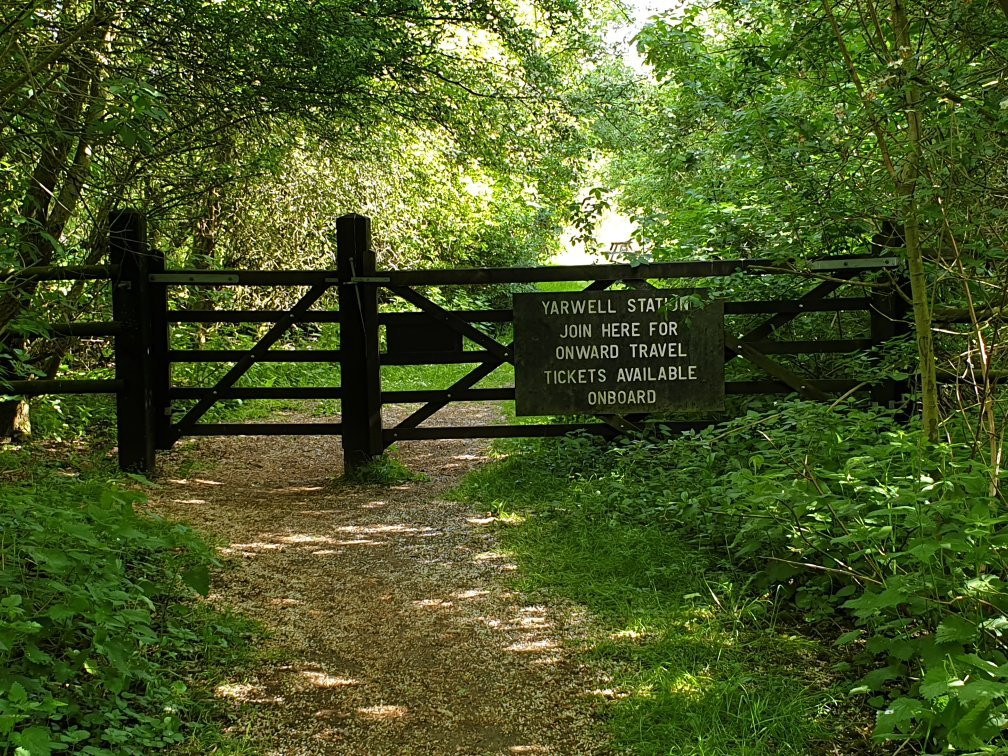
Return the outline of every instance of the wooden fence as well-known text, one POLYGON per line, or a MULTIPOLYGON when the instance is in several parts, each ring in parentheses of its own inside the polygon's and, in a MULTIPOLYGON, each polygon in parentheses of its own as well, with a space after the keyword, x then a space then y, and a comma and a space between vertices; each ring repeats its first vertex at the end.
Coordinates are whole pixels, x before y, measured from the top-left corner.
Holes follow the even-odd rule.
MULTIPOLYGON (((600 416, 594 420, 464 426, 424 425, 424 421, 454 402, 513 400, 514 387, 482 388, 476 385, 503 365, 514 362, 513 343, 500 336, 514 317, 511 309, 447 309, 432 298, 424 287, 470 287, 588 281, 585 291, 601 291, 615 285, 651 290, 655 284, 735 275, 799 277, 811 286, 803 294, 783 299, 724 301, 724 313, 734 323, 742 316, 759 321, 725 334, 725 363, 746 360, 760 375, 725 382, 726 395, 793 394, 827 402, 851 392, 866 391, 877 404, 894 405, 906 391, 905 381, 857 376, 812 376, 780 361, 786 355, 869 353, 907 330, 905 303, 893 284, 901 269, 900 258, 871 256, 826 259, 799 270, 766 259, 479 269, 377 270, 368 218, 349 214, 337 220, 336 270, 282 271, 226 270, 165 270, 164 256, 148 245, 144 216, 125 210, 112 217, 108 266, 27 269, 17 275, 37 280, 110 280, 113 286, 111 321, 53 325, 54 335, 114 339, 115 379, 9 381, 0 387, 14 395, 115 393, 120 465, 125 470, 153 472, 157 449, 167 449, 182 437, 202 435, 341 435, 346 470, 367 461, 397 441, 443 438, 556 436, 579 430, 608 435, 644 427, 646 416, 600 416), (232 399, 341 400, 341 422, 281 422, 219 423, 202 421, 216 402, 232 399), (169 309, 169 289, 177 287, 298 287, 298 301, 284 310, 169 309), (317 387, 235 386, 254 364, 267 361, 340 363, 340 385, 317 387), (231 349, 173 349, 170 329, 185 323, 273 324, 251 347, 231 349), (472 367, 448 387, 428 390, 382 390, 382 365, 466 364, 472 367), (864 331, 833 339, 785 340, 774 338, 786 326, 811 313, 851 313, 863 313, 864 331), (271 349, 297 323, 338 323, 339 349, 271 349), (223 363, 231 365, 211 386, 183 387, 172 385, 172 365, 185 362, 223 363), (381 409, 390 404, 420 404, 403 419, 386 427, 381 409), (324 295, 336 289, 338 309, 317 306, 324 295), (856 282, 866 285, 850 296, 856 282)), ((661 421, 667 427, 683 430, 709 425, 711 417, 661 421)))

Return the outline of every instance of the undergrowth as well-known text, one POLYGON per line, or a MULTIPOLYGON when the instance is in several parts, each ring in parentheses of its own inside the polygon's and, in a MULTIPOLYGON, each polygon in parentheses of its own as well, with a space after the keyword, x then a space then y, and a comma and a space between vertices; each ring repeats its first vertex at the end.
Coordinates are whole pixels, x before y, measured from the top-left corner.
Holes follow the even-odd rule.
POLYGON ((366 463, 348 471, 345 476, 347 481, 353 483, 382 485, 389 486, 400 485, 411 482, 419 482, 429 480, 428 476, 409 469, 395 454, 395 448, 391 447, 381 455, 372 459, 366 463))
POLYGON ((140 512, 143 496, 108 480, 108 459, 87 460, 91 473, 82 477, 64 463, 48 465, 49 456, 24 449, 3 452, 6 483, 0 491, 0 751, 35 756, 66 750, 91 754, 149 752, 185 741, 193 742, 212 730, 211 669, 231 666, 246 653, 253 626, 239 618, 213 610, 197 597, 208 592, 210 569, 218 564, 212 549, 190 529, 140 512))
POLYGON ((532 586, 561 590, 608 617, 615 637, 596 651, 630 668, 622 677, 631 694, 611 706, 619 741, 641 752, 750 753, 805 752, 825 736, 817 727, 843 726, 836 711, 865 704, 877 711, 873 737, 892 746, 938 751, 1004 752, 1008 671, 1004 635, 1008 602, 1004 586, 1008 518, 984 467, 971 461, 968 446, 926 444, 917 429, 903 429, 888 413, 789 401, 768 412, 754 412, 697 434, 605 444, 589 438, 520 446, 508 459, 475 474, 461 491, 467 498, 526 521, 504 531, 506 540, 524 557, 532 586), (811 654, 825 659, 818 684, 801 671, 803 663, 773 631, 804 624, 811 654), (719 700, 719 725, 704 735, 711 699, 719 700), (770 732, 790 719, 787 748, 770 732), (731 733, 718 731, 741 712, 744 720, 731 733), (644 641, 617 640, 633 630, 644 641), (837 678, 849 681, 840 690, 829 684, 837 678))

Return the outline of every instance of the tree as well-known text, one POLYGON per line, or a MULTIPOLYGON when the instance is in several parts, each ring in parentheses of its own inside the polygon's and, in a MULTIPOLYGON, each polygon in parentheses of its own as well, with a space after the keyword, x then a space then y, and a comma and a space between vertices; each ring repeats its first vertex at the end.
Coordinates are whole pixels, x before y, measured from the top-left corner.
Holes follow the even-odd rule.
MULTIPOLYGON (((443 156, 472 162, 503 177, 525 171, 564 130, 560 86, 590 52, 590 32, 574 0, 540 0, 533 6, 501 0, 460 3, 452 0, 325 0, 310 4, 291 1, 239 0, 211 3, 186 0, 116 4, 101 0, 29 0, 0 14, 0 203, 8 213, 0 231, 8 269, 14 270, 0 294, 0 378, 24 372, 25 315, 30 312, 37 285, 15 272, 31 266, 100 259, 100 230, 109 207, 124 200, 142 206, 156 221, 156 230, 206 260, 215 255, 223 222, 223 198, 231 188, 248 184, 302 151, 296 140, 327 145, 331 155, 373 150, 380 140, 395 132, 444 140, 443 156)), ((0 413, 0 434, 12 427, 16 405, 8 402, 0 413)), ((386 144, 392 152, 409 138, 386 144)))
MULTIPOLYGON (((1003 280, 1003 203, 997 188, 1006 168, 1004 146, 1008 89, 1004 82, 1006 17, 995 3, 923 3, 895 0, 884 7, 872 0, 823 0, 816 7, 802 3, 728 0, 704 6, 692 5, 654 20, 640 33, 639 44, 659 83, 645 94, 649 113, 634 130, 630 151, 613 163, 611 182, 626 185, 622 201, 639 212, 643 232, 670 254, 745 253, 802 257, 866 249, 870 238, 894 226, 908 262, 920 376, 922 417, 930 439, 938 438, 940 414, 936 361, 942 358, 951 372, 964 369, 957 352, 987 377, 995 359, 982 323, 963 336, 970 343, 951 342, 935 357, 931 311, 935 297, 982 312, 999 307, 1003 280)), ((978 403, 989 412, 993 384, 982 376, 978 403)))

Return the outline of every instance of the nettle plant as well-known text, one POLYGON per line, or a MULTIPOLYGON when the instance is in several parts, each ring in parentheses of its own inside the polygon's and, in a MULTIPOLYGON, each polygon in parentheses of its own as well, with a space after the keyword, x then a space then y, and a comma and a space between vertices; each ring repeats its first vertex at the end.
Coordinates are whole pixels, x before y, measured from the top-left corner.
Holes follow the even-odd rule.
POLYGON ((40 480, 31 487, 7 486, 0 494, 0 741, 19 753, 44 754, 73 749, 93 754, 156 750, 182 741, 190 728, 194 704, 190 675, 205 658, 239 643, 238 626, 191 602, 194 592, 208 593, 210 566, 218 563, 211 550, 189 528, 140 515, 133 508, 142 496, 100 483, 69 481, 56 483, 40 480))
MULTIPOLYGON (((928 444, 917 428, 904 429, 889 412, 788 401, 767 411, 751 413, 690 437, 626 442, 595 455, 585 474, 592 476, 607 516, 634 517, 687 530, 696 540, 726 551, 733 563, 754 571, 753 588, 790 602, 806 619, 833 634, 848 628, 836 641, 848 658, 836 668, 851 675, 854 695, 863 695, 878 710, 876 737, 888 741, 919 741, 929 748, 978 749, 1007 742, 1008 699, 1008 591, 1005 586, 1008 519, 1002 499, 991 493, 990 469, 972 458, 967 444, 928 444)), ((577 441, 563 455, 585 457, 587 441, 577 441)))

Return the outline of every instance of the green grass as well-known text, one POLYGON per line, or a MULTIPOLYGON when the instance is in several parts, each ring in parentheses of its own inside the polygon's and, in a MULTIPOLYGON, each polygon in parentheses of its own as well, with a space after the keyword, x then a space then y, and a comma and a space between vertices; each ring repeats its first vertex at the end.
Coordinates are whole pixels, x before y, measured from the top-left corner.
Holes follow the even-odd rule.
POLYGON ((616 746, 638 754, 813 754, 840 740, 849 740, 848 754, 861 747, 856 735, 845 732, 839 691, 822 661, 826 649, 780 621, 772 596, 753 596, 743 576, 719 564, 716 554, 685 545, 672 527, 625 518, 598 505, 595 480, 573 479, 554 460, 552 442, 510 445, 512 455, 471 474, 456 494, 477 508, 494 512, 506 523, 501 532, 504 546, 520 561, 519 589, 564 597, 584 606, 597 621, 588 655, 598 666, 615 674, 614 687, 626 697, 609 699, 603 706, 616 746))
POLYGON ((540 282, 536 285, 539 291, 545 293, 558 292, 581 291, 591 283, 590 281, 559 281, 557 282, 540 282))
POLYGON ((394 446, 387 449, 384 453, 365 464, 349 471, 346 476, 347 482, 365 484, 389 486, 401 485, 405 483, 425 481, 430 480, 427 475, 410 470, 396 455, 396 450, 394 446))

